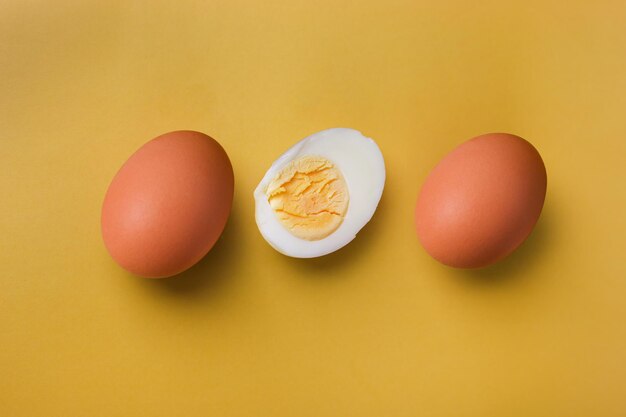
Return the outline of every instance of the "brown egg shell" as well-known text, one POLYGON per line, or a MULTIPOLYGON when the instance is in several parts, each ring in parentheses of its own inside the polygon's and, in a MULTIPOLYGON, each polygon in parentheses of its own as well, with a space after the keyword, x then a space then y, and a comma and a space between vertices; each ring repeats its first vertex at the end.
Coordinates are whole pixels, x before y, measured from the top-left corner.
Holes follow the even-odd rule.
POLYGON ((462 268, 475 268, 487 266, 500 260, 512 253, 531 233, 540 215, 546 194, 547 178, 544 164, 537 150, 527 141, 517 136, 504 133, 492 133, 479 136, 462 144, 444 157, 428 176, 419 195, 415 212, 415 223, 419 240, 430 255, 446 265, 462 268))
POLYGON ((234 176, 231 163, 226 153, 219 143, 203 133, 192 131, 175 131, 160 136, 145 144, 130 157, 114 177, 107 191, 102 208, 101 224, 103 240, 108 251, 118 264, 132 273, 145 277, 160 278, 175 275, 187 269, 199 261, 213 246, 223 231, 231 210, 234 190, 234 176))

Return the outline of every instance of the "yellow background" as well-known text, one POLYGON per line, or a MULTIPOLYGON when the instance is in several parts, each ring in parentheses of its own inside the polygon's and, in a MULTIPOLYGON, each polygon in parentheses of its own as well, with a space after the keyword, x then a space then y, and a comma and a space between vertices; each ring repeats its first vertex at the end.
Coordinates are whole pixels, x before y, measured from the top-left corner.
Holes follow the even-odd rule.
POLYGON ((243 1, 4 1, 0 5, 0 416, 36 416, 342 416, 626 416, 626 3, 622 1, 243 1), (109 181, 128 156, 153 136, 175 129, 196 129, 216 137, 231 155, 236 177, 234 210, 221 241, 200 264, 177 278, 159 281, 136 278, 124 272, 109 257, 99 237, 100 206, 109 181), (454 270, 435 263, 420 247, 413 229, 412 212, 420 184, 439 159, 460 142, 490 130, 512 132, 531 140, 545 159, 549 180, 546 206, 535 232, 520 250, 503 263, 481 271, 454 270), (334 126, 354 127, 377 140, 386 158, 388 179, 379 212, 353 243, 335 254, 314 260, 289 259, 271 249, 256 230, 252 191, 273 160, 294 142, 314 132, 334 126))

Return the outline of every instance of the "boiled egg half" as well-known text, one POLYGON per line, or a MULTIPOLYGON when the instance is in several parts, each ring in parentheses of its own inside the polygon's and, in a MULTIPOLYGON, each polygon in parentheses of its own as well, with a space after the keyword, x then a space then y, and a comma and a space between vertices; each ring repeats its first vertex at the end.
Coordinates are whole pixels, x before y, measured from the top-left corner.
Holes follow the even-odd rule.
POLYGON ((301 140, 280 156, 272 165, 254 191, 256 223, 262 235, 269 244, 282 254, 298 258, 310 258, 322 256, 338 250, 353 240, 358 232, 369 222, 376 210, 382 195, 385 182, 385 166, 382 154, 376 143, 356 130, 345 128, 333 128, 316 133, 301 140))

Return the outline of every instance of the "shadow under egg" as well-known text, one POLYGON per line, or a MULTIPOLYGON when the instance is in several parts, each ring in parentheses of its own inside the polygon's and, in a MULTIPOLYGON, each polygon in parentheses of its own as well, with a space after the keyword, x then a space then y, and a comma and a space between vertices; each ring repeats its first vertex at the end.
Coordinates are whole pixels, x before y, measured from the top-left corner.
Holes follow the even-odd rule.
POLYGON ((539 264, 549 251, 550 246, 553 238, 554 220, 550 207, 545 207, 538 221, 533 230, 526 240, 515 250, 508 256, 492 265, 486 267, 473 269, 459 269, 449 268, 451 272, 455 275, 465 279, 469 284, 479 286, 503 285, 510 282, 528 277, 530 271, 539 264))
POLYGON ((241 225, 241 212, 234 203, 232 210, 224 230, 220 237, 208 253, 197 263, 186 271, 171 277, 159 279, 149 279, 139 278, 139 284, 143 287, 147 287, 151 291, 155 291, 178 297, 196 297, 202 294, 210 293, 214 295, 231 286, 236 279, 236 264, 241 261, 240 244, 243 233, 241 225))

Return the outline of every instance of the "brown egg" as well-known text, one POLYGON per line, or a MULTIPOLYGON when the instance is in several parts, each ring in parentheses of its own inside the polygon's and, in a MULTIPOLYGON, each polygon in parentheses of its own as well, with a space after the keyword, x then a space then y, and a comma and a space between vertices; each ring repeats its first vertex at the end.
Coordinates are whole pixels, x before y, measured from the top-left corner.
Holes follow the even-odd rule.
POLYGON ((514 135, 502 133, 493 133, 479 136, 460 145, 441 160, 428 176, 418 197, 415 214, 416 228, 419 239, 429 254, 446 265, 462 268, 476 268, 492 264, 513 252, 530 234, 540 215, 545 198, 547 181, 545 166, 537 150, 527 141, 514 135))
POLYGON ((104 243, 110 254, 120 266, 137 275, 154 278, 168 277, 184 271, 199 261, 213 246, 223 231, 231 209, 234 190, 234 177, 231 163, 226 153, 217 141, 202 133, 191 131, 175 131, 160 136, 145 144, 130 157, 112 180, 105 197, 102 209, 101 226, 104 243))

